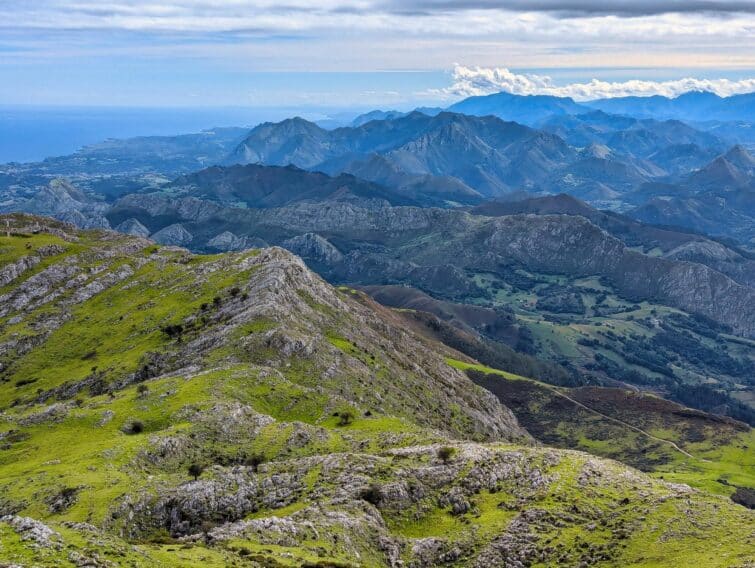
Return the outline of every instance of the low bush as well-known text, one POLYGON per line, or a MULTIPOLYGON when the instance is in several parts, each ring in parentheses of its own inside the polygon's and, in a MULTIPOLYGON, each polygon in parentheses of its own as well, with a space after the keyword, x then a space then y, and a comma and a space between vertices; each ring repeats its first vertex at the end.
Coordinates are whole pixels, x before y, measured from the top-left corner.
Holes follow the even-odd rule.
POLYGON ((125 434, 132 435, 139 434, 143 432, 145 428, 143 422, 137 420, 133 420, 124 425, 122 430, 125 434))
POLYGON ((355 416, 354 412, 350 410, 346 410, 338 413, 339 418, 338 423, 339 426, 345 426, 354 422, 355 416))
POLYGON ((443 463, 447 463, 451 461, 457 452, 456 448, 448 446, 444 446, 439 448, 437 452, 438 457, 443 463))
POLYGON ((189 475, 193 476, 195 481, 197 480, 199 476, 203 473, 204 469, 202 465, 196 463, 192 463, 188 468, 188 471, 189 475))

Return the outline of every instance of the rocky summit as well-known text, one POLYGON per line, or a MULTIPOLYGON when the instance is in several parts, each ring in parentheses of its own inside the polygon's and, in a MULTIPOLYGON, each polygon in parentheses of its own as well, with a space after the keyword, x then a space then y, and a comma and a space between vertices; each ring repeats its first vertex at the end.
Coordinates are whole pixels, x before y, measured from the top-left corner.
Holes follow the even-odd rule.
MULTIPOLYGON (((180 224, 162 230, 164 246, 143 238, 143 224, 129 221, 130 235, 103 230, 84 231, 58 221, 21 214, 0 217, 0 512, 0 566, 121 566, 380 567, 667 566, 746 567, 755 564, 755 520, 753 512, 721 495, 654 477, 622 464, 586 453, 541 445, 520 423, 501 397, 473 382, 462 370, 479 367, 475 360, 407 326, 404 313, 377 304, 360 291, 328 284, 291 253, 277 247, 199 256, 177 247, 191 233, 180 224)), ((303 235, 293 244, 330 262, 340 262, 339 251, 317 235, 303 235)), ((503 242, 505 223, 492 223, 489 243, 526 253, 527 243, 503 242)), ((223 242, 242 238, 229 232, 223 242)))

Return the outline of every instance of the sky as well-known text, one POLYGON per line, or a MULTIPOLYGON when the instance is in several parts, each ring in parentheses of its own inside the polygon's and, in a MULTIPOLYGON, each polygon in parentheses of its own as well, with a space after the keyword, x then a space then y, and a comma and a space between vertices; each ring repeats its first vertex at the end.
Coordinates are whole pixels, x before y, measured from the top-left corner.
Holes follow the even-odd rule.
POLYGON ((0 0, 0 105, 166 107, 230 107, 320 109, 326 114, 337 108, 410 108, 417 105, 444 106, 469 95, 506 90, 522 94, 553 94, 583 100, 610 96, 662 94, 672 96, 691 89, 708 89, 724 95, 755 91, 755 0, 319 0, 0 0))

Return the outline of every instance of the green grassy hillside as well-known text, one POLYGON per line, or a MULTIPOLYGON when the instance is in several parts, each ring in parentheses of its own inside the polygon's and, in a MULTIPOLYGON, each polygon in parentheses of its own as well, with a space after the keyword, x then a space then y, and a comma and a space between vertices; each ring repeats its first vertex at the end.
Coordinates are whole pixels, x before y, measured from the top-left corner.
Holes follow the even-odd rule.
POLYGON ((559 363, 579 374, 606 385, 632 385, 662 393, 686 405, 726 414, 750 423, 755 421, 752 399, 755 358, 754 343, 748 339, 731 335, 727 328, 699 315, 694 315, 651 301, 631 301, 622 296, 604 279, 546 275, 522 270, 508 271, 505 277, 480 272, 473 277, 485 294, 464 299, 479 305, 513 309, 520 330, 518 347, 543 359, 559 363))
POLYGON ((203 257, 113 233, 81 232, 48 220, 12 216, 13 235, 0 240, 0 565, 45 566, 490 566, 516 562, 531 566, 747 566, 753 559, 753 513, 722 496, 647 476, 622 464, 583 453, 536 445, 508 408, 445 361, 460 354, 406 331, 396 313, 327 285, 288 252, 276 249, 203 257))
POLYGON ((714 493, 732 496, 740 487, 755 492, 755 430, 740 422, 690 409, 648 394, 616 388, 587 387, 575 388, 558 387, 481 365, 455 360, 448 360, 454 367, 465 370, 476 383, 486 387, 498 396, 501 402, 512 409, 524 427, 539 440, 551 446, 577 449, 624 462, 662 479, 683 483, 714 493))

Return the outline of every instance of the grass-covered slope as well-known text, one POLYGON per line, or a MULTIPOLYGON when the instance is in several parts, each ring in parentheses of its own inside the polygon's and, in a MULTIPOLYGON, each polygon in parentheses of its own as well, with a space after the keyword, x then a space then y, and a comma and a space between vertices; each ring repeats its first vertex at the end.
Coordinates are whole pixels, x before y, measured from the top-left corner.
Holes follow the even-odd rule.
POLYGON ((78 232, 46 220, 17 216, 9 218, 13 234, 0 242, 0 565, 43 566, 347 566, 528 565, 665 566, 669 565, 744 566, 752 560, 753 514, 721 497, 650 478, 622 465, 576 452, 537 447, 504 405, 445 361, 455 353, 402 329, 397 314, 326 285, 295 257, 279 249, 200 257, 118 234, 78 232))
POLYGON ((752 497, 745 496, 755 494, 755 430, 741 422, 687 408, 649 394, 617 388, 591 387, 570 388, 558 387, 481 365, 457 360, 449 360, 454 367, 466 370, 473 380, 497 395, 501 402, 512 409, 523 426, 540 441, 552 446, 582 450, 629 464, 662 479, 685 483, 710 492, 733 496, 735 500, 752 504, 752 497))

